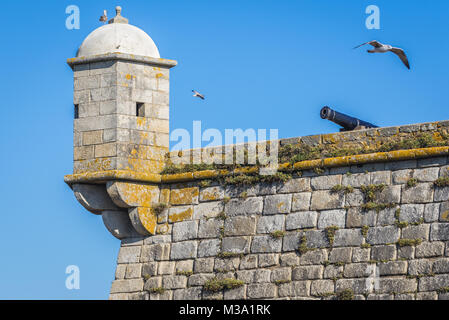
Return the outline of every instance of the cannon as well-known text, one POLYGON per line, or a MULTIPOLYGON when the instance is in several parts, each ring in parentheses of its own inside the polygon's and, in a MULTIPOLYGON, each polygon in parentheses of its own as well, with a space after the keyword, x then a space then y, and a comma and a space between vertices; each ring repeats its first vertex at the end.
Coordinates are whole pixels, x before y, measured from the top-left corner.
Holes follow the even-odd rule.
POLYGON ((332 109, 327 106, 325 106, 321 109, 320 114, 321 118, 329 120, 341 126, 340 131, 349 131, 361 129, 371 128, 375 128, 379 127, 370 123, 344 114, 336 111, 332 109))

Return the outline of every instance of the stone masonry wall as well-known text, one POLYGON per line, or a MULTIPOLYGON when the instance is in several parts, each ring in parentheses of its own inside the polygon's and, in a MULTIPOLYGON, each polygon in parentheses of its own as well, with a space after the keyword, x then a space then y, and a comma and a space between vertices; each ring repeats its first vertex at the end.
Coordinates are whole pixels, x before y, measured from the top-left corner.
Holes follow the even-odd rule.
POLYGON ((433 184, 435 180, 448 174, 448 157, 437 157, 424 159, 381 163, 326 169, 320 174, 309 170, 285 183, 259 184, 245 187, 213 185, 204 186, 199 182, 183 184, 165 184, 161 191, 160 202, 171 204, 158 214, 158 223, 166 225, 166 233, 148 237, 123 240, 118 257, 118 264, 109 299, 369 299, 449 299, 449 187, 438 187, 433 184), (228 284, 235 286, 229 289, 219 287, 228 284), (214 283, 220 285, 212 291, 214 283))

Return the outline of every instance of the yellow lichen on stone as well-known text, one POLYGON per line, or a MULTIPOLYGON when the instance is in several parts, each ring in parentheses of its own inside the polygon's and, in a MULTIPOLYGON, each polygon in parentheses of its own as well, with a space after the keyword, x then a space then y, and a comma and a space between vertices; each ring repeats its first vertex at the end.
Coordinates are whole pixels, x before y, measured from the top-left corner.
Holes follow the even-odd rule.
POLYGON ((139 207, 138 210, 138 214, 141 225, 151 234, 154 235, 156 232, 157 222, 157 218, 155 213, 153 209, 152 208, 144 207, 139 207))
POLYGON ((217 188, 215 187, 202 191, 202 199, 206 201, 212 201, 219 200, 220 198, 220 193, 219 193, 217 188))
POLYGON ((119 182, 115 182, 114 185, 120 195, 121 200, 129 206, 134 207, 152 207, 153 203, 158 203, 159 197, 159 187, 155 185, 140 184, 136 183, 119 182))
POLYGON ((187 187, 189 188, 172 189, 170 195, 170 204, 177 205, 182 205, 191 204, 197 201, 197 200, 199 193, 199 188, 197 187, 187 187))
POLYGON ((183 221, 188 219, 192 219, 193 215, 193 209, 192 207, 188 207, 188 208, 184 210, 179 210, 175 212, 177 213, 171 212, 169 214, 169 222, 171 223, 183 221))

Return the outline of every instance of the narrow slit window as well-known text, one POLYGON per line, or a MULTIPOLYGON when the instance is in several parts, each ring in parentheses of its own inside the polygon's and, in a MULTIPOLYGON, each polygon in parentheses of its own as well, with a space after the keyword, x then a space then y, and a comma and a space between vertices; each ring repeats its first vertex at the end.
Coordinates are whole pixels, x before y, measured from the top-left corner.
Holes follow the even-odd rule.
POLYGON ((138 117, 142 117, 146 116, 144 114, 144 103, 138 103, 140 102, 136 103, 136 116, 138 117))
POLYGON ((79 117, 79 105, 77 104, 75 105, 74 106, 74 119, 78 119, 79 117))

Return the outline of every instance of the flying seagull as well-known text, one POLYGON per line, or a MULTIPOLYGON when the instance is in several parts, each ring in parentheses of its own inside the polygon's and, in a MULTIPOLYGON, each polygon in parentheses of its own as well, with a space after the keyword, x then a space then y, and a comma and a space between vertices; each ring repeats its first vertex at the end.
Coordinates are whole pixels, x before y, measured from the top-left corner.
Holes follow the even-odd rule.
POLYGON ((399 48, 393 47, 390 45, 383 44, 375 40, 373 40, 354 47, 354 49, 358 48, 364 45, 369 44, 374 47, 373 50, 367 50, 367 52, 372 53, 384 53, 390 51, 396 54, 401 60, 408 69, 410 69, 410 66, 406 55, 403 49, 399 48))
POLYGON ((100 17, 99 21, 106 23, 108 19, 107 16, 107 12, 105 9, 104 12, 102 16, 100 17))
POLYGON ((194 93, 193 97, 197 97, 203 100, 205 99, 204 95, 203 95, 198 92, 194 90, 191 91, 194 93))

